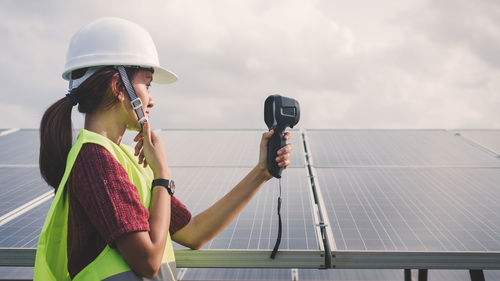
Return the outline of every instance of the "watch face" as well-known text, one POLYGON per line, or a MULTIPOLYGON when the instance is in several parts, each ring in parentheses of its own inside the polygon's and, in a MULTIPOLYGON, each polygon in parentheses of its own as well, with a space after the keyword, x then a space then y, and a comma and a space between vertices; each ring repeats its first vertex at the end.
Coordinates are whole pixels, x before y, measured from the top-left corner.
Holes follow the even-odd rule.
POLYGON ((175 184, 173 180, 170 180, 169 183, 169 187, 172 193, 173 195, 175 191, 175 184))

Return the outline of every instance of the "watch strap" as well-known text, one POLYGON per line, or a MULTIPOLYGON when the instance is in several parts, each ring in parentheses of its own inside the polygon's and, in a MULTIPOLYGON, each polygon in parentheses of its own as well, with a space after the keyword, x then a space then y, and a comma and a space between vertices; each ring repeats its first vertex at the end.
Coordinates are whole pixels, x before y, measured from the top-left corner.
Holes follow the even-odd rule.
POLYGON ((161 186, 165 187, 170 195, 173 196, 174 192, 174 191, 171 187, 172 183, 173 185, 173 180, 164 179, 158 178, 160 179, 154 179, 152 182, 152 188, 156 186, 161 186))

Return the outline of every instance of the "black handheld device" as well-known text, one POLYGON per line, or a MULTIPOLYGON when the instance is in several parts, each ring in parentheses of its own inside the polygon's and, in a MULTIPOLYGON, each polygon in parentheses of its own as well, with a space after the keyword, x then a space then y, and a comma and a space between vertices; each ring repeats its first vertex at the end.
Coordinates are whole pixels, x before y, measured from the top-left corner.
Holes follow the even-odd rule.
POLYGON ((281 196, 281 174, 283 169, 277 165, 276 159, 277 155, 277 151, 286 145, 286 141, 284 139, 285 131, 287 127, 293 128, 298 122, 300 118, 300 109, 299 104, 296 100, 278 95, 271 95, 265 100, 264 115, 265 122, 269 129, 269 130, 274 129, 274 133, 271 137, 268 144, 267 159, 267 166, 271 175, 279 179, 279 194, 277 207, 278 217, 278 234, 276 242, 271 254, 271 259, 275 258, 281 241, 282 229, 282 223, 280 210, 282 201, 281 196))
POLYGON ((270 174, 277 178, 281 178, 282 168, 278 166, 275 160, 277 156, 277 151, 286 145, 284 138, 285 131, 287 127, 293 128, 299 121, 300 117, 300 110, 299 103, 294 99, 277 95, 271 95, 265 100, 264 115, 265 122, 269 129, 269 130, 274 129, 274 133, 269 140, 267 158, 267 164, 270 174))

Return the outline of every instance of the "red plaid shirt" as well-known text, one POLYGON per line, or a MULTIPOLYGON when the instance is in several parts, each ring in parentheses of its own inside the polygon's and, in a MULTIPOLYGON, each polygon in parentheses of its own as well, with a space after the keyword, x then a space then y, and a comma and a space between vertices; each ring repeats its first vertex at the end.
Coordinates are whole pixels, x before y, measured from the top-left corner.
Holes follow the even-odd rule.
MULTIPOLYGON (((106 245, 113 247, 117 238, 124 234, 139 231, 150 231, 148 219, 150 214, 140 201, 137 189, 130 181, 126 172, 117 160, 104 148, 96 144, 87 143, 83 145, 75 163, 68 183, 69 199, 68 242, 68 270, 72 278, 99 255, 106 245)), ((191 218, 191 214, 179 200, 171 196, 171 210, 170 233, 172 235, 187 224, 191 218)))

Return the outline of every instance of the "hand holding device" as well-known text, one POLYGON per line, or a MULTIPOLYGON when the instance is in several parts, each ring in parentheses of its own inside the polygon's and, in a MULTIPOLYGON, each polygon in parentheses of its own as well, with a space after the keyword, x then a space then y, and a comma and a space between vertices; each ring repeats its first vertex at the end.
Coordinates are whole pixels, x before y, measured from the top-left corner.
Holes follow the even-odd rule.
POLYGON ((286 142, 284 138, 286 128, 288 127, 292 128, 299 122, 300 116, 300 110, 299 103, 294 99, 277 95, 271 95, 265 100, 264 115, 265 122, 269 129, 269 130, 274 129, 274 133, 268 143, 267 164, 268 169, 271 175, 277 178, 281 178, 281 173, 283 169, 279 167, 275 159, 276 159, 278 150, 286 145, 286 142))

